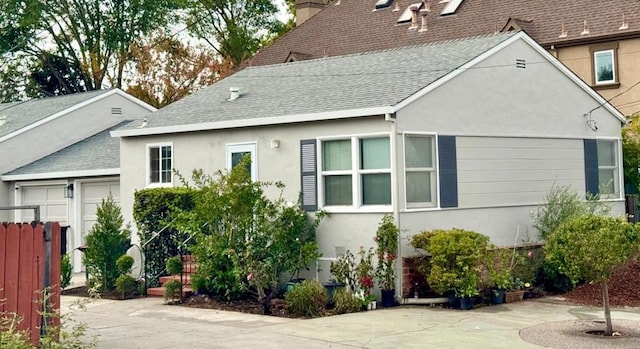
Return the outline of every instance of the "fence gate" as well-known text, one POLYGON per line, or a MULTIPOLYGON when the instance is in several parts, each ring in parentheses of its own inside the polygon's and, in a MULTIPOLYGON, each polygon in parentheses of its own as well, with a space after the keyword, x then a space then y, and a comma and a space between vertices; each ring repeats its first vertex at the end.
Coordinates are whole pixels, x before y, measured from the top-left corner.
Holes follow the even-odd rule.
POLYGON ((0 228, 0 300, 5 300, 0 305, 0 312, 17 313, 22 319, 18 329, 30 331, 31 343, 37 345, 41 331, 52 325, 59 326, 59 318, 55 318, 43 325, 41 313, 46 305, 50 311, 59 311, 60 304, 61 254, 61 231, 59 223, 33 224, 1 223, 0 228), (51 295, 47 303, 43 303, 42 290, 51 285, 51 295))

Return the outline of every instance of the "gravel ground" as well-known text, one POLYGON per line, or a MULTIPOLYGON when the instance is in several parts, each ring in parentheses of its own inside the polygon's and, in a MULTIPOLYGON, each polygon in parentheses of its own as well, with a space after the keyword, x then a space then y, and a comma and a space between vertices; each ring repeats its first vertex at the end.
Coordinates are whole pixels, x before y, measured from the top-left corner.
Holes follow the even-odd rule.
MULTIPOLYGON (((636 260, 628 263, 616 269, 609 283, 609 291, 610 305, 618 307, 640 307, 640 261, 636 260)), ((597 306, 602 307, 602 296, 600 284, 584 284, 569 292, 563 296, 573 303, 587 305, 597 306)))
POLYGON ((520 337, 527 342, 549 348, 560 349, 601 349, 616 348, 614 349, 640 348, 640 321, 622 320, 617 320, 613 319, 613 330, 619 332, 623 335, 612 337, 605 337, 585 333, 588 331, 599 331, 604 330, 605 326, 604 322, 599 320, 573 320, 545 323, 529 327, 520 331, 520 337))

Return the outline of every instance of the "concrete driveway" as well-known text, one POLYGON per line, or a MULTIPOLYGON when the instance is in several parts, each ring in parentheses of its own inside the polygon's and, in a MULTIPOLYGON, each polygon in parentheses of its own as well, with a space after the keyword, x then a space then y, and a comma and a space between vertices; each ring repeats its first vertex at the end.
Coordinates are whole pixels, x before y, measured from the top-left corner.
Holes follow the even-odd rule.
MULTIPOLYGON (((546 324, 538 334, 548 340, 562 331, 562 325, 572 320, 599 319, 603 317, 601 309, 576 306, 565 304, 557 299, 532 300, 465 311, 450 310, 431 307, 407 306, 313 319, 290 319, 166 305, 158 297, 125 301, 97 300, 87 306, 86 311, 78 313, 75 318, 86 323, 89 328, 89 334, 98 336, 98 348, 313 348, 531 348, 541 348, 541 346, 525 342, 520 335, 520 331, 537 325, 546 324)), ((628 320, 640 328, 640 308, 614 309, 612 318, 628 320)), ((583 347, 565 343, 567 339, 557 338, 544 347, 560 348, 583 347)), ((66 309, 77 298, 63 295, 61 308, 66 309)), ((640 347, 640 338, 632 338, 632 342, 617 347, 640 347)), ((610 345, 599 345, 596 340, 596 347, 610 347, 610 345)))

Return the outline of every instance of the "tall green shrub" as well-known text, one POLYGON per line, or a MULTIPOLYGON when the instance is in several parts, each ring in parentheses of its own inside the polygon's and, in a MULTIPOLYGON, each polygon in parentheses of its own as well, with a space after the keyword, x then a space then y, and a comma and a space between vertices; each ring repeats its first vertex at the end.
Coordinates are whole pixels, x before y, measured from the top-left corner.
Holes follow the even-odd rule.
MULTIPOLYGON (((194 191, 189 188, 153 188, 136 191, 134 195, 134 201, 133 216, 137 226, 141 246, 145 246, 143 250, 146 267, 147 279, 159 275, 163 275, 167 258, 178 254, 178 243, 187 240, 188 234, 179 231, 169 224, 175 212, 190 211, 194 206, 194 191), (156 238, 152 237, 158 234, 156 238), (147 244, 152 238, 154 239, 147 244)), ((147 280, 150 287, 158 284, 158 279, 147 280)))
POLYGON ((608 293, 608 281, 612 274, 615 267, 626 262, 640 251, 640 228, 619 218, 591 215, 585 215, 572 218, 564 223, 548 236, 547 244, 544 248, 546 259, 558 266, 561 272, 569 276, 574 283, 580 280, 601 284, 606 324, 605 335, 612 335, 612 327, 608 293))
POLYGON ((123 219, 120 208, 114 201, 110 194, 106 199, 103 199, 96 211, 97 221, 89 232, 86 237, 86 244, 87 248, 84 254, 84 262, 89 274, 91 280, 100 285, 102 290, 113 290, 115 286, 115 281, 120 274, 117 268, 116 262, 120 256, 126 253, 130 246, 130 232, 128 228, 123 228, 123 219))

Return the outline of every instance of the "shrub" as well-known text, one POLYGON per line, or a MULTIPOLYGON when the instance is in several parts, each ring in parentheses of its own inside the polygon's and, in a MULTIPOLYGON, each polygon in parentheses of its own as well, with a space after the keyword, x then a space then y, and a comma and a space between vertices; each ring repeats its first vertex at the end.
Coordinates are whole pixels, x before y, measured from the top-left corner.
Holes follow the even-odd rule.
POLYGON ((121 274, 116 281, 116 290, 121 292, 123 299, 130 295, 134 294, 137 290, 137 283, 135 279, 131 276, 127 274, 121 274))
POLYGON ((106 199, 103 199, 96 211, 97 221, 89 232, 86 237, 86 244, 87 248, 84 254, 84 262, 90 276, 94 282, 100 284, 103 290, 113 290, 115 285, 115 281, 120 274, 115 263, 119 257, 126 253, 130 246, 130 232, 127 228, 123 229, 123 220, 120 209, 110 194, 106 199))
POLYGON ((385 215, 380 223, 376 232, 375 240, 378 248, 376 249, 378 260, 376 275, 379 284, 382 289, 395 289, 395 272, 394 268, 395 260, 397 256, 398 246, 399 228, 394 224, 394 219, 392 215, 385 215))
POLYGON ((120 274, 128 274, 130 273, 134 263, 134 258, 131 256, 124 254, 117 259, 116 264, 117 270, 118 270, 120 274))
POLYGON ((362 308, 362 301, 356 297, 353 293, 346 288, 342 287, 337 289, 334 293, 333 297, 333 301, 335 305, 334 309, 336 313, 341 314, 359 312, 362 308))
POLYGON ((163 284, 164 290, 164 300, 167 301, 172 302, 176 299, 180 299, 181 297, 181 288, 182 286, 179 280, 170 280, 163 284))
POLYGON ((306 317, 315 317, 323 314, 327 301, 327 293, 325 288, 321 284, 314 280, 306 280, 301 283, 294 286, 291 290, 286 293, 285 298, 287 302, 287 309, 293 314, 306 317))
POLYGON ((182 257, 178 255, 168 258, 166 262, 166 267, 167 273, 172 275, 175 274, 181 274, 183 270, 183 262, 181 258, 182 257))
POLYGON ((73 269, 72 264, 71 266, 70 258, 69 254, 63 254, 61 257, 61 288, 63 289, 67 287, 71 284, 73 269))

